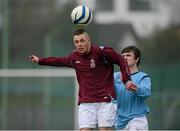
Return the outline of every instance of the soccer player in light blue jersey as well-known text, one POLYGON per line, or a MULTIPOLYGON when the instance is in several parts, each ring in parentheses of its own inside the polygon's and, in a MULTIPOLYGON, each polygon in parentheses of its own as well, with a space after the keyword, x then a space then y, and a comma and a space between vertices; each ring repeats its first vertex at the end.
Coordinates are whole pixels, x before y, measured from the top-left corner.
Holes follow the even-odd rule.
POLYGON ((117 98, 117 112, 115 126, 117 130, 148 130, 148 121, 146 116, 149 111, 150 111, 148 107, 145 103, 146 99, 151 95, 151 80, 148 74, 147 74, 143 72, 139 71, 138 67, 140 63, 141 56, 141 52, 140 51, 137 47, 133 46, 128 46, 122 50, 122 54, 125 60, 126 58, 131 75, 132 83, 131 81, 131 86, 128 87, 130 88, 125 87, 125 86, 121 80, 121 73, 119 72, 115 72, 114 75, 114 79, 115 87, 117 98))

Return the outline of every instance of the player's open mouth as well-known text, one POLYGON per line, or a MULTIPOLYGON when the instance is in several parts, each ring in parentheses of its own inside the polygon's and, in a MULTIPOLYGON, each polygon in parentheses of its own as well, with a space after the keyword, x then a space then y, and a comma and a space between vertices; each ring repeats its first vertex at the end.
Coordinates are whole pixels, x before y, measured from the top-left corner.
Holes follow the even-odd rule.
POLYGON ((79 48, 79 51, 83 51, 83 48, 79 48))

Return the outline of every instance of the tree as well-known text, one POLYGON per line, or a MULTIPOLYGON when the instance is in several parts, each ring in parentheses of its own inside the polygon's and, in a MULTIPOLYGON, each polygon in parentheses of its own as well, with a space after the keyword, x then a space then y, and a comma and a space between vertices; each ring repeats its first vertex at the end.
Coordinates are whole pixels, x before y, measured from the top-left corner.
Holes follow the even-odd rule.
POLYGON ((163 65, 169 64, 167 65, 175 64, 179 64, 180 62, 180 57, 178 57, 180 54, 180 50, 179 52, 180 46, 180 27, 178 26, 174 26, 176 27, 170 27, 164 30, 157 32, 150 38, 142 41, 141 46, 143 49, 143 55, 145 59, 143 60, 145 63, 149 63, 163 65))

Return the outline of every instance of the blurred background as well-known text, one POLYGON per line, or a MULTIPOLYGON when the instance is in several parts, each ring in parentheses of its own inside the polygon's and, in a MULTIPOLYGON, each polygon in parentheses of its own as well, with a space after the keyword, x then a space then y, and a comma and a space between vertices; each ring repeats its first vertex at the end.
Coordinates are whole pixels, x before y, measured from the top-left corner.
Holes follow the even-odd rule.
MULTIPOLYGON (((74 110, 76 104, 75 102, 76 86, 73 73, 67 76, 66 69, 58 74, 64 74, 64 77, 60 75, 54 76, 59 69, 50 67, 41 67, 30 62, 28 58, 29 54, 35 54, 39 56, 64 56, 69 54, 74 48, 72 37, 76 27, 72 24, 70 16, 72 9, 78 5, 82 4, 82 0, 0 0, 0 129, 15 129, 19 130, 34 129, 49 129, 65 130, 76 129, 75 122, 76 114, 74 110), (43 73, 46 69, 50 69, 48 73, 43 73)), ((151 111, 148 116, 149 123, 149 127, 152 131, 156 129, 161 130, 180 129, 179 120, 180 122, 180 42, 180 0, 84 0, 85 4, 93 11, 93 20, 90 25, 85 28, 91 35, 93 43, 97 45, 108 45, 120 52, 123 47, 130 45, 137 45, 142 51, 142 59, 140 69, 150 75, 152 79, 152 95, 147 102, 151 111)))

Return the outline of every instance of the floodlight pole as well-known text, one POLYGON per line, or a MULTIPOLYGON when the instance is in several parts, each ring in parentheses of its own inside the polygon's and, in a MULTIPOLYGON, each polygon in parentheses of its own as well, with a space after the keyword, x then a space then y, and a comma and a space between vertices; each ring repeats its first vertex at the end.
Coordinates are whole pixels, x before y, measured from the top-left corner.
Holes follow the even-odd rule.
POLYGON ((3 31, 2 36, 3 34, 2 41, 3 45, 1 46, 3 46, 2 51, 2 63, 3 61, 2 65, 3 67, 1 68, 8 68, 9 58, 9 0, 4 0, 2 6, 3 4, 3 8, 2 21, 2 29, 3 31))
MULTIPOLYGON (((51 82, 49 78, 44 78, 44 95, 43 99, 44 107, 44 117, 45 115, 44 123, 45 129, 49 129, 49 125, 51 124, 49 118, 50 120, 49 110, 50 112, 49 108, 51 100, 51 92, 50 94, 51 89, 50 91, 51 82)), ((51 33, 47 33, 45 36, 44 41, 44 56, 46 57, 51 56, 52 52, 51 54, 52 40, 51 33)))
MULTIPOLYGON (((3 24, 2 29, 2 67, 3 69, 8 68, 9 58, 9 0, 4 0, 1 2, 3 2, 2 6, 3 10, 2 17, 2 26, 3 24)), ((1 129, 7 129, 7 111, 8 103, 7 105, 8 101, 8 80, 7 78, 3 78, 2 87, 2 94, 1 98, 2 96, 1 105, 1 129)))

